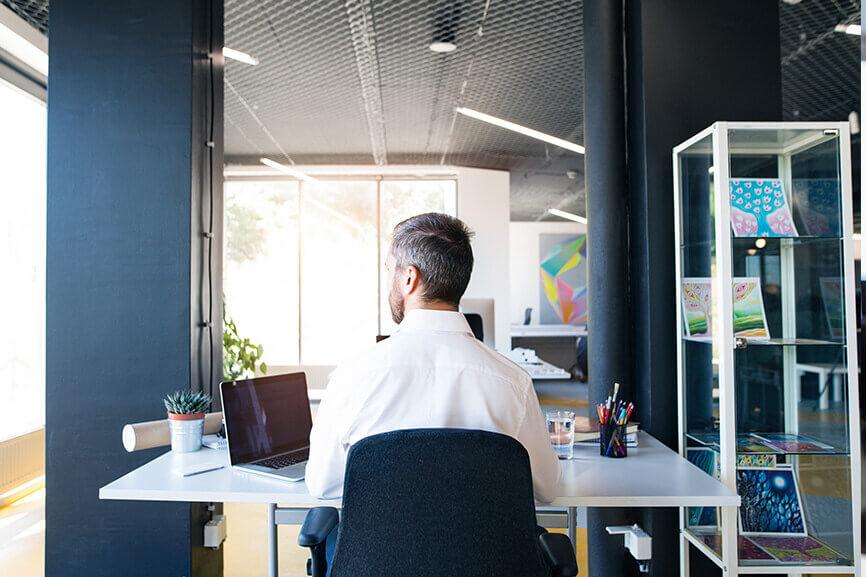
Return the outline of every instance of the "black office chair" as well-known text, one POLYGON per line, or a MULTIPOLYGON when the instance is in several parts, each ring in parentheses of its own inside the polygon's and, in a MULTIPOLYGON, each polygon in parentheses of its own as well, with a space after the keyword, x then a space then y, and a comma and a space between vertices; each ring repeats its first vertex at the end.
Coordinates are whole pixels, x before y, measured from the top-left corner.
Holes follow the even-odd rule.
POLYGON ((476 313, 463 313, 468 323, 473 334, 477 340, 483 341, 484 339, 483 320, 480 314, 476 313))
POLYGON ((350 448, 345 476, 342 519, 335 508, 321 507, 310 510, 299 535, 299 545, 312 549, 307 573, 317 577, 441 577, 465 576, 576 577, 578 570, 573 546, 566 535, 543 532, 537 527, 528 454, 520 443, 507 436, 490 432, 452 429, 419 429, 384 433, 364 439, 350 448), (325 551, 326 536, 335 528, 339 531, 329 574, 325 551))

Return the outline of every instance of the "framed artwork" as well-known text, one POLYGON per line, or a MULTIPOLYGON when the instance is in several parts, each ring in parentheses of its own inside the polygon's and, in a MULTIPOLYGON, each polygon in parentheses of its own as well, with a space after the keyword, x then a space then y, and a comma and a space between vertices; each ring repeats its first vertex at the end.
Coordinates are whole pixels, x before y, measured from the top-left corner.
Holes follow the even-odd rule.
POLYGON ((713 311, 711 279, 707 277, 687 277, 682 280, 681 295, 684 322, 687 336, 694 338, 711 339, 712 335, 712 327, 713 311))
MULTIPOLYGON (((718 453, 712 449, 707 447, 691 447, 686 449, 688 461, 695 465, 709 475, 713 476, 717 480, 721 478, 721 465, 718 453)), ((687 519, 689 527, 716 528, 718 525, 718 512, 716 507, 689 507, 687 510, 687 519)))
POLYGON ((789 468, 761 468, 745 467, 737 470, 737 491, 741 498, 741 506, 739 512, 740 532, 745 535, 776 536, 780 535, 791 536, 806 536, 806 531, 798 484, 793 470, 789 468))
POLYGON ((823 179, 792 179, 792 199, 794 211, 799 218, 798 222, 802 225, 801 233, 805 235, 823 237, 839 237, 841 225, 839 217, 840 209, 839 181, 835 178, 823 179))
POLYGON ((586 258, 586 234, 539 234, 540 290, 541 298, 539 319, 541 324, 558 324, 585 325, 587 321, 586 258))
POLYGON ((798 235, 781 179, 730 178, 729 185, 731 212, 731 225, 735 237, 797 237, 798 235))
POLYGON ((844 295, 842 281, 841 277, 823 277, 819 278, 821 297, 830 335, 834 339, 843 339, 845 335, 844 295))
MULTIPOLYGON (((756 277, 734 277, 733 282, 733 323, 735 336, 766 341, 770 338, 761 291, 760 279, 756 277)), ((684 277, 681 284, 681 303, 686 334, 692 339, 708 340, 712 338, 714 311, 711 279, 707 277, 684 277)))
POLYGON ((734 333, 736 337, 766 340, 770 339, 761 291, 760 279, 756 277, 734 277, 733 282, 733 317, 734 333))

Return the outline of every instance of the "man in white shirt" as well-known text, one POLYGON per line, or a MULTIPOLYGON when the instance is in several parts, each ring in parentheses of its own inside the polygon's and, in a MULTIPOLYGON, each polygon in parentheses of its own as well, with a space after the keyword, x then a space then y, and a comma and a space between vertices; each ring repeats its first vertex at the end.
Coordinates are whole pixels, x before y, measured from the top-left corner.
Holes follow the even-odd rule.
POLYGON ((411 218, 396 225, 387 264, 392 279, 389 298, 393 320, 400 325, 397 332, 357 359, 339 366, 332 375, 313 427, 305 481, 312 495, 322 498, 341 497, 346 457, 351 446, 365 437, 394 430, 435 427, 477 429, 502 433, 519 440, 529 454, 536 500, 549 503, 556 497, 560 474, 559 462, 549 443, 546 425, 529 375, 512 362, 475 339, 458 305, 470 279, 473 263, 471 233, 462 221, 444 214, 428 213, 411 218))

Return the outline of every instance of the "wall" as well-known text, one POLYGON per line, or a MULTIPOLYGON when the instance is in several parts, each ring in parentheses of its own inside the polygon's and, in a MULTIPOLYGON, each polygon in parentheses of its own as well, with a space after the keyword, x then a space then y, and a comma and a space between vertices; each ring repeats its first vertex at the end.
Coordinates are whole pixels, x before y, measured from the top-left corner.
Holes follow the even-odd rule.
POLYGON ((457 214, 475 233, 473 244, 475 263, 473 275, 465 296, 471 298, 493 298, 495 309, 495 345, 498 351, 510 351, 510 329, 511 319, 509 303, 509 257, 510 179, 509 172, 457 167, 456 171, 458 179, 457 198, 457 214))
POLYGON ((563 222, 511 222, 509 226, 510 314, 510 324, 522 324, 526 307, 532 307, 532 324, 538 324, 541 294, 539 279, 539 234, 582 234, 586 232, 586 226, 581 223, 567 221, 563 222))

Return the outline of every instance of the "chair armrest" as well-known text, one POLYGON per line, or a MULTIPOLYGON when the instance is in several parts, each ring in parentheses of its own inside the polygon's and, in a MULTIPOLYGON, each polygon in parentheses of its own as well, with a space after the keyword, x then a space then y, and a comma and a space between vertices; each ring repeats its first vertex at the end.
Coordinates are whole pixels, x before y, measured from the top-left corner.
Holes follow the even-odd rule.
POLYGON ((337 509, 332 507, 318 507, 310 509, 306 516, 298 537, 298 544, 303 547, 312 548, 325 543, 329 533, 339 524, 339 514, 337 509))
POLYGON ((578 574, 578 567, 576 559, 574 547, 569 538, 565 534, 551 533, 546 533, 539 536, 540 546, 551 567, 553 576, 556 577, 576 577, 578 574))

